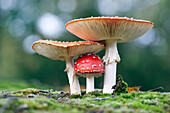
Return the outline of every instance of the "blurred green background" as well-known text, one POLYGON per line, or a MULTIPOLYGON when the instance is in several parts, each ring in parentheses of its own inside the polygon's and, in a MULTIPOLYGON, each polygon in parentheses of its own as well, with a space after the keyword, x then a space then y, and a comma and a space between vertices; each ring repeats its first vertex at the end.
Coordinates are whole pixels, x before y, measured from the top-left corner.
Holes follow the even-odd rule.
MULTIPOLYGON (((131 42, 118 44, 118 49, 121 57, 121 61, 118 65, 118 74, 122 75, 125 81, 131 86, 142 86, 141 90, 146 90, 162 86, 166 89, 163 91, 170 91, 170 41, 170 0, 0 0, 0 89, 8 89, 15 90, 16 87, 21 88, 34 87, 43 88, 41 87, 50 88, 61 89, 63 86, 68 85, 68 81, 66 73, 64 72, 65 66, 65 61, 55 61, 36 54, 32 49, 33 42, 41 39, 45 39, 67 41, 76 41, 81 40, 66 30, 64 25, 69 21, 73 19, 95 16, 123 16, 132 17, 136 19, 144 19, 152 21, 155 25, 152 30, 151 30, 143 36, 131 42)), ((103 84, 103 77, 95 79, 96 88, 102 88, 103 84)), ((80 84, 85 86, 85 79, 80 77, 80 84)), ((104 49, 101 52, 97 53, 101 58, 104 54, 104 49)))

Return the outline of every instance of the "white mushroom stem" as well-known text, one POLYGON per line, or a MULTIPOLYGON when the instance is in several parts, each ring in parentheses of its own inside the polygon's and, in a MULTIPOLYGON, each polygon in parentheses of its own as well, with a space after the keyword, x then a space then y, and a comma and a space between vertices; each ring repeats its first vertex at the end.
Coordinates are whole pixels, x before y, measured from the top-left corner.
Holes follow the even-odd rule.
POLYGON ((81 94, 80 87, 78 79, 78 76, 75 74, 73 64, 73 58, 69 57, 66 57, 65 61, 66 59, 66 67, 65 71, 66 71, 68 76, 70 87, 70 91, 71 95, 74 94, 81 94))
POLYGON ((92 76, 90 77, 86 77, 86 93, 88 93, 94 91, 94 77, 92 76))
POLYGON ((103 59, 105 63, 105 71, 104 80, 103 93, 111 93, 109 94, 113 93, 113 91, 112 86, 116 85, 116 73, 117 63, 118 61, 119 63, 120 59, 117 48, 117 40, 106 40, 105 42, 106 46, 105 51, 105 57, 104 55, 103 59))

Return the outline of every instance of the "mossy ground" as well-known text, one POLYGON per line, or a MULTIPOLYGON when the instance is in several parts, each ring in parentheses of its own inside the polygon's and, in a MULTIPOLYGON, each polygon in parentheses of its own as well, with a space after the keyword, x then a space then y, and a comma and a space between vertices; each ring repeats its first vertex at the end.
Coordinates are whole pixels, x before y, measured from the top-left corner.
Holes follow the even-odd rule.
POLYGON ((23 89, 25 90, 15 91, 0 91, 0 112, 5 113, 11 113, 15 112, 26 113, 58 113, 82 113, 86 112, 91 113, 98 113, 127 112, 165 112, 169 113, 170 111, 170 93, 150 92, 140 92, 124 93, 116 95, 104 94, 100 93, 100 91, 96 91, 90 94, 85 94, 81 96, 80 95, 70 96, 68 92, 64 92, 51 90, 43 91, 45 90, 31 89, 23 89))

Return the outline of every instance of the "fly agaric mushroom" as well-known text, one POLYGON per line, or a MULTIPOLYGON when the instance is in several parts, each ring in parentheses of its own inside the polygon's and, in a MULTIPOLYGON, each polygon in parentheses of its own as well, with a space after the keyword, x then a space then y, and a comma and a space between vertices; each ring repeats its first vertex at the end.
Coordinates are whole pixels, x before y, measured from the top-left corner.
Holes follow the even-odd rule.
POLYGON ((34 42, 33 47, 32 45, 33 50, 37 52, 39 54, 54 60, 65 60, 66 62, 66 67, 65 71, 67 71, 68 79, 69 79, 70 89, 71 94, 80 94, 80 87, 78 79, 78 75, 77 77, 74 72, 73 62, 73 58, 78 56, 82 54, 89 53, 94 53, 98 52, 104 48, 104 45, 101 43, 88 41, 70 42, 64 42, 52 41, 44 40, 41 40, 34 42))
POLYGON ((103 59, 106 65, 105 66, 104 85, 103 89, 103 93, 111 93, 113 92, 112 88, 116 83, 116 70, 117 64, 120 60, 120 59, 117 48, 117 43, 122 42, 128 42, 133 40, 141 36, 147 32, 153 27, 154 23, 144 20, 137 20, 132 18, 122 17, 90 17, 92 18, 76 19, 71 21, 66 24, 65 27, 66 29, 75 35, 85 40, 97 41, 101 41, 101 40, 105 41, 105 55, 103 59))
POLYGON ((77 59, 75 63, 74 68, 76 74, 82 77, 86 77, 86 93, 88 93, 92 91, 94 91, 94 77, 98 77, 102 76, 102 75, 104 72, 104 66, 102 61, 99 56, 98 56, 94 54, 86 54, 82 55, 77 59))

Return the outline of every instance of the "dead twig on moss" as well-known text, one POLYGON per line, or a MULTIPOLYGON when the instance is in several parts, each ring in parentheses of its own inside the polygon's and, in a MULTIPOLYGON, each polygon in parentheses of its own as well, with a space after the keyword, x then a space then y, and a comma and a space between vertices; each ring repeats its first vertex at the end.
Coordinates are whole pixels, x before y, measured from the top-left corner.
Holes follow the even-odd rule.
POLYGON ((99 98, 95 98, 94 101, 106 100, 107 99, 112 98, 117 96, 117 94, 113 95, 111 97, 99 98))
POLYGON ((128 103, 132 103, 135 98, 134 96, 134 98, 128 103))
POLYGON ((163 87, 159 87, 157 88, 148 90, 147 92, 149 92, 156 91, 161 89, 164 90, 164 88, 163 87))

